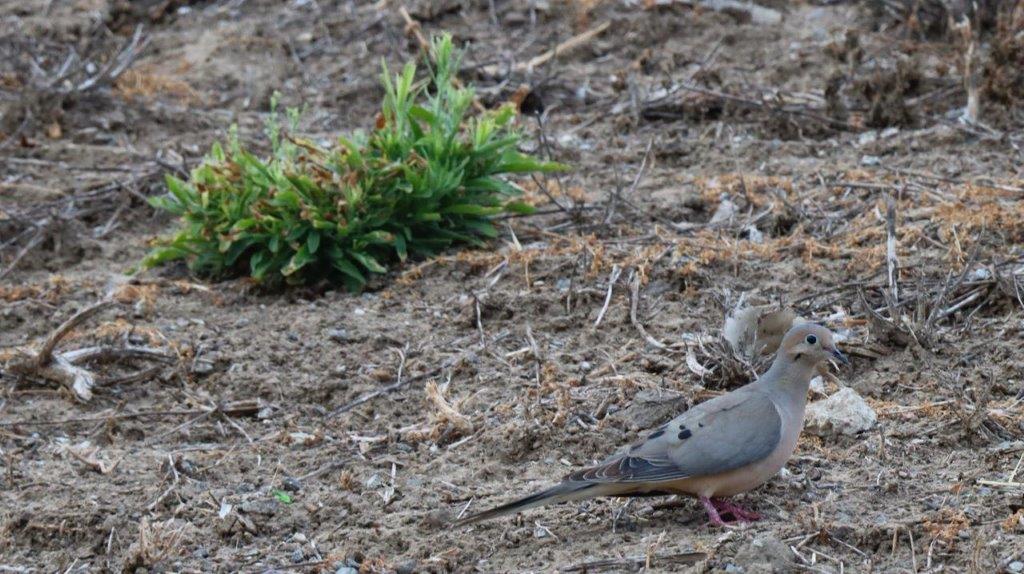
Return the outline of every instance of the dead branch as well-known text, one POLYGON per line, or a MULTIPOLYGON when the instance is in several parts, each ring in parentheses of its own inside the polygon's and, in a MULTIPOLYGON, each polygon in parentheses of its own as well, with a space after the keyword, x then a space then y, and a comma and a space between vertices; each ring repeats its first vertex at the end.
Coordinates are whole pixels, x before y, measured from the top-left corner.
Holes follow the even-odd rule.
POLYGON ((662 99, 679 90, 688 91, 747 106, 764 110, 771 113, 778 113, 806 118, 814 120, 834 129, 840 129, 857 133, 864 129, 847 122, 817 112, 802 106, 798 107, 777 105, 745 97, 709 89, 686 83, 682 83, 674 86, 663 95, 648 102, 648 106, 657 99, 662 99))
POLYGON ((9 366, 10 371, 23 377, 35 376, 56 382, 70 389, 78 399, 84 402, 91 399, 95 378, 91 372, 75 365, 63 356, 54 354, 54 348, 75 328, 100 312, 114 304, 113 300, 103 300, 78 312, 54 330, 47 338, 37 352, 23 351, 22 356, 12 360, 9 366))
POLYGON ((707 558, 707 554, 702 552, 687 552, 665 555, 631 556, 619 559, 610 559, 585 562, 562 568, 560 572, 567 573, 577 572, 582 573, 591 573, 605 571, 637 571, 654 567, 665 567, 669 565, 679 565, 694 564, 707 558))
POLYGON ((896 226, 895 201, 890 195, 887 200, 886 231, 887 229, 886 251, 886 259, 889 287, 893 302, 899 302, 898 277, 899 262, 896 251, 897 243, 896 226))
POLYGON ((366 394, 356 400, 341 406, 327 414, 327 418, 333 418, 351 410, 380 396, 396 391, 409 384, 420 381, 435 376, 443 370, 439 367, 425 373, 415 376, 397 380, 393 383, 375 391, 366 394))
POLYGON ((114 305, 114 301, 110 300, 103 300, 91 306, 81 310, 68 319, 50 334, 38 352, 35 359, 37 367, 43 367, 53 359, 53 352, 58 343, 78 326, 105 309, 114 305))
POLYGON ((86 424, 142 418, 156 418, 206 415, 218 413, 233 417, 253 417, 266 406, 260 399, 246 399, 244 400, 224 402, 212 408, 202 409, 160 410, 113 414, 109 415, 58 420, 26 420, 6 422, 0 422, 0 427, 60 426, 72 424, 86 424))
POLYGON ((61 195, 58 199, 29 202, 23 209, 7 209, 8 220, 0 219, 0 235, 11 238, 0 245, 0 253, 10 249, 19 249, 5 269, 0 272, 0 280, 6 278, 34 250, 43 245, 48 238, 58 235, 83 218, 98 213, 113 212, 124 207, 126 201, 125 192, 130 193, 144 202, 148 199, 132 187, 161 176, 160 169, 147 169, 125 180, 110 182, 61 195))
MULTIPOLYGON (((12 50, 5 50, 1 55, 12 59, 21 89, 13 97, 17 103, 13 113, 9 117, 21 123, 18 132, 22 132, 51 114, 50 110, 59 109, 65 101, 114 85, 117 80, 132 64, 144 50, 148 42, 141 25, 134 30, 131 37, 112 49, 94 44, 106 42, 110 34, 97 34, 84 49, 85 57, 79 55, 78 46, 71 44, 60 46, 66 54, 59 65, 47 70, 42 66, 46 59, 40 52, 40 45, 24 42, 12 42, 12 50)), ((0 87, 0 93, 7 91, 0 87)))
POLYGON ((614 265, 610 276, 608 280, 608 286, 606 296, 602 307, 594 324, 595 329, 599 326, 602 321, 611 301, 614 287, 621 273, 622 269, 617 265, 614 265))
POLYGON ((705 8, 728 14, 734 18, 759 24, 778 24, 782 19, 782 13, 777 10, 750 2, 746 2, 739 0, 652 0, 645 3, 645 10, 664 6, 679 5, 705 8))
MULTIPOLYGON (((117 303, 110 299, 106 299, 79 311, 54 330, 45 340, 37 351, 21 350, 8 364, 10 371, 18 376, 38 378, 55 382, 71 390, 77 399, 84 402, 91 399, 93 389, 97 384, 97 378, 94 373, 79 364, 90 362, 111 362, 132 359, 138 359, 166 364, 175 364, 179 359, 174 353, 146 346, 138 346, 125 342, 124 346, 103 345, 87 347, 62 353, 56 353, 55 349, 71 332, 91 318, 117 303)), ((149 368, 121 379, 123 381, 143 380, 156 373, 155 369, 149 368)))
POLYGON ((661 349, 668 349, 667 345, 657 340, 648 333, 638 318, 639 292, 640 278, 639 274, 635 270, 631 272, 630 281, 630 293, 631 297, 630 310, 630 318, 631 322, 645 340, 654 347, 661 349))
MULTIPOLYGON (((559 44, 554 48, 525 62, 516 63, 511 68, 511 72, 518 73, 531 71, 545 64, 556 57, 572 51, 588 43, 606 30, 611 26, 611 22, 605 21, 596 27, 579 34, 559 44)), ((489 65, 482 68, 483 72, 490 76, 497 76, 505 67, 498 65, 489 65)))
POLYGON ((5 270, 0 271, 0 280, 4 279, 7 275, 13 271, 29 252, 42 243, 46 236, 45 229, 40 229, 23 247, 12 260, 5 270))
POLYGON ((74 90, 80 92, 88 91, 103 82, 111 84, 126 70, 137 57, 146 43, 143 37, 143 26, 139 25, 135 30, 130 40, 126 41, 118 51, 97 73, 88 77, 76 86, 74 90))

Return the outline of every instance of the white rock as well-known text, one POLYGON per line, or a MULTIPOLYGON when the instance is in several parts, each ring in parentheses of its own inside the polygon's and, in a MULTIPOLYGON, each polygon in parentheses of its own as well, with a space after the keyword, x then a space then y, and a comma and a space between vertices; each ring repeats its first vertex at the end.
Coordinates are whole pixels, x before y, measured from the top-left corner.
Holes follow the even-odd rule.
POLYGON ((811 379, 810 384, 810 392, 814 395, 823 397, 827 397, 827 393, 823 377, 818 376, 811 379))
POLYGON ((810 404, 807 408, 805 429, 810 433, 823 437, 841 435, 853 435, 873 428, 877 421, 877 415, 864 399, 851 388, 844 388, 826 399, 810 404))
POLYGON ((720 223, 729 221, 737 215, 738 211, 738 207, 735 203, 731 201, 727 194, 723 194, 719 204, 711 218, 709 223, 720 223))

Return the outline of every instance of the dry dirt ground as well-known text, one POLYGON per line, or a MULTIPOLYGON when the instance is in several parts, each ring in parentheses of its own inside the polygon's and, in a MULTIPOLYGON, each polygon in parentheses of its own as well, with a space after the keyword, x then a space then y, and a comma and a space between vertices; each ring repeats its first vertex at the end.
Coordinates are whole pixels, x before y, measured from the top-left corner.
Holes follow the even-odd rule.
MULTIPOLYGON (((470 48, 462 75, 491 106, 527 83, 545 107, 544 122, 522 116, 527 145, 575 168, 547 186, 564 210, 547 202, 542 216, 511 219, 492 249, 457 252, 397 269, 360 296, 327 289, 262 292, 242 280, 209 284, 174 267, 126 277, 153 237, 173 227, 140 199, 161 192, 160 174, 192 167, 233 121, 256 142, 274 89, 288 105, 304 105, 302 131, 322 138, 373 124, 381 59, 396 66, 419 51, 395 2, 26 0, 2 5, 4 138, 0 155, 0 270, 26 252, 0 287, 0 555, 0 572, 170 571, 505 572, 607 571, 1018 572, 1024 560, 1024 359, 1021 355, 1024 199, 1020 130, 1024 117, 999 70, 993 30, 979 32, 975 64, 982 125, 963 124, 965 43, 958 34, 931 36, 847 2, 775 2, 781 21, 669 2, 451 1, 408 6, 427 34, 445 29, 470 48), (855 436, 805 436, 783 474, 740 500, 762 511, 765 520, 732 530, 710 528, 693 502, 667 508, 663 499, 606 500, 556 506, 456 531, 445 526, 451 518, 523 495, 628 443, 687 406, 747 381, 750 369, 723 349, 723 317, 742 300, 788 306, 839 331, 854 364, 826 382, 825 392, 849 385, 879 413, 877 429, 855 436), (37 347, 59 323, 114 291, 122 304, 102 311, 59 343, 58 353, 95 345, 148 345, 173 358, 168 364, 139 359, 88 363, 100 380, 88 403, 41 377, 19 377, 9 367, 17 347, 37 347), (530 71, 514 66, 606 21, 603 32, 530 71), (889 218, 899 267, 888 277, 889 218), (115 81, 106 64, 126 62, 115 81)), ((1004 28, 1004 58, 1020 56, 1004 28)), ((529 180, 520 182, 534 200, 548 201, 529 180)))

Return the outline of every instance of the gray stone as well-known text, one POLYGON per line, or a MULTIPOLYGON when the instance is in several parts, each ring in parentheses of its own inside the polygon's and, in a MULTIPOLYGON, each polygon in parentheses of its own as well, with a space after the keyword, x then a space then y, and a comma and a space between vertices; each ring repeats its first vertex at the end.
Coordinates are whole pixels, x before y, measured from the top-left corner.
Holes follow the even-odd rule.
POLYGON ((251 515, 271 516, 277 513, 277 504, 269 500, 253 500, 242 503, 238 508, 242 512, 251 515))
POLYGON ((418 565, 416 561, 409 561, 399 565, 396 569, 396 574, 416 574, 418 565))
POLYGON ((301 491, 302 487, 301 482, 297 479, 293 477, 287 477, 283 479, 282 484, 283 489, 290 492, 297 492, 301 491))
POLYGON ((764 535, 754 539, 745 547, 738 552, 735 558, 735 562, 742 567, 744 572, 748 574, 759 573, 783 573, 793 571, 793 555, 787 546, 780 540, 769 535, 764 535))
POLYGON ((877 421, 877 416, 875 412, 857 392, 847 386, 826 399, 812 403, 807 408, 805 430, 812 434, 823 437, 832 437, 840 435, 854 435, 869 430, 874 427, 877 421))

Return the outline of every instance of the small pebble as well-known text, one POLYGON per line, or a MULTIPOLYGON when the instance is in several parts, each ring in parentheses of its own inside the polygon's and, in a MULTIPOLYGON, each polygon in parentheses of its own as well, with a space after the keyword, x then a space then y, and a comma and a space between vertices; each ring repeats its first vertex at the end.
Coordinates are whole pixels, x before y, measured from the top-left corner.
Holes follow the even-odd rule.
POLYGON ((335 574, 359 574, 358 570, 350 566, 345 565, 338 568, 335 572, 335 574))
POLYGON ((427 528, 436 529, 444 527, 451 521, 451 514, 447 510, 441 509, 437 509, 428 512, 424 517, 421 524, 427 528))
POLYGON ((293 563, 300 563, 304 561, 305 557, 302 548, 296 548, 291 555, 291 559, 293 563))
POLYGON ((283 479, 282 484, 283 489, 290 492, 297 492, 301 491, 302 487, 301 482, 297 479, 293 477, 287 477, 283 479))
POLYGON ((342 328, 336 329, 332 328, 327 330, 327 336, 332 340, 336 342, 343 343, 348 341, 349 337, 346 329, 342 328))
POLYGON ((202 360, 193 362, 190 372, 195 375, 208 375, 214 371, 214 366, 213 362, 209 361, 200 361, 202 360))
POLYGON ((1018 561, 1012 561, 1007 567, 1010 571, 1015 572, 1020 572, 1024 571, 1024 562, 1018 561))
POLYGON ((417 567, 417 562, 413 561, 403 563, 396 568, 396 574, 414 574, 418 572, 417 567))

